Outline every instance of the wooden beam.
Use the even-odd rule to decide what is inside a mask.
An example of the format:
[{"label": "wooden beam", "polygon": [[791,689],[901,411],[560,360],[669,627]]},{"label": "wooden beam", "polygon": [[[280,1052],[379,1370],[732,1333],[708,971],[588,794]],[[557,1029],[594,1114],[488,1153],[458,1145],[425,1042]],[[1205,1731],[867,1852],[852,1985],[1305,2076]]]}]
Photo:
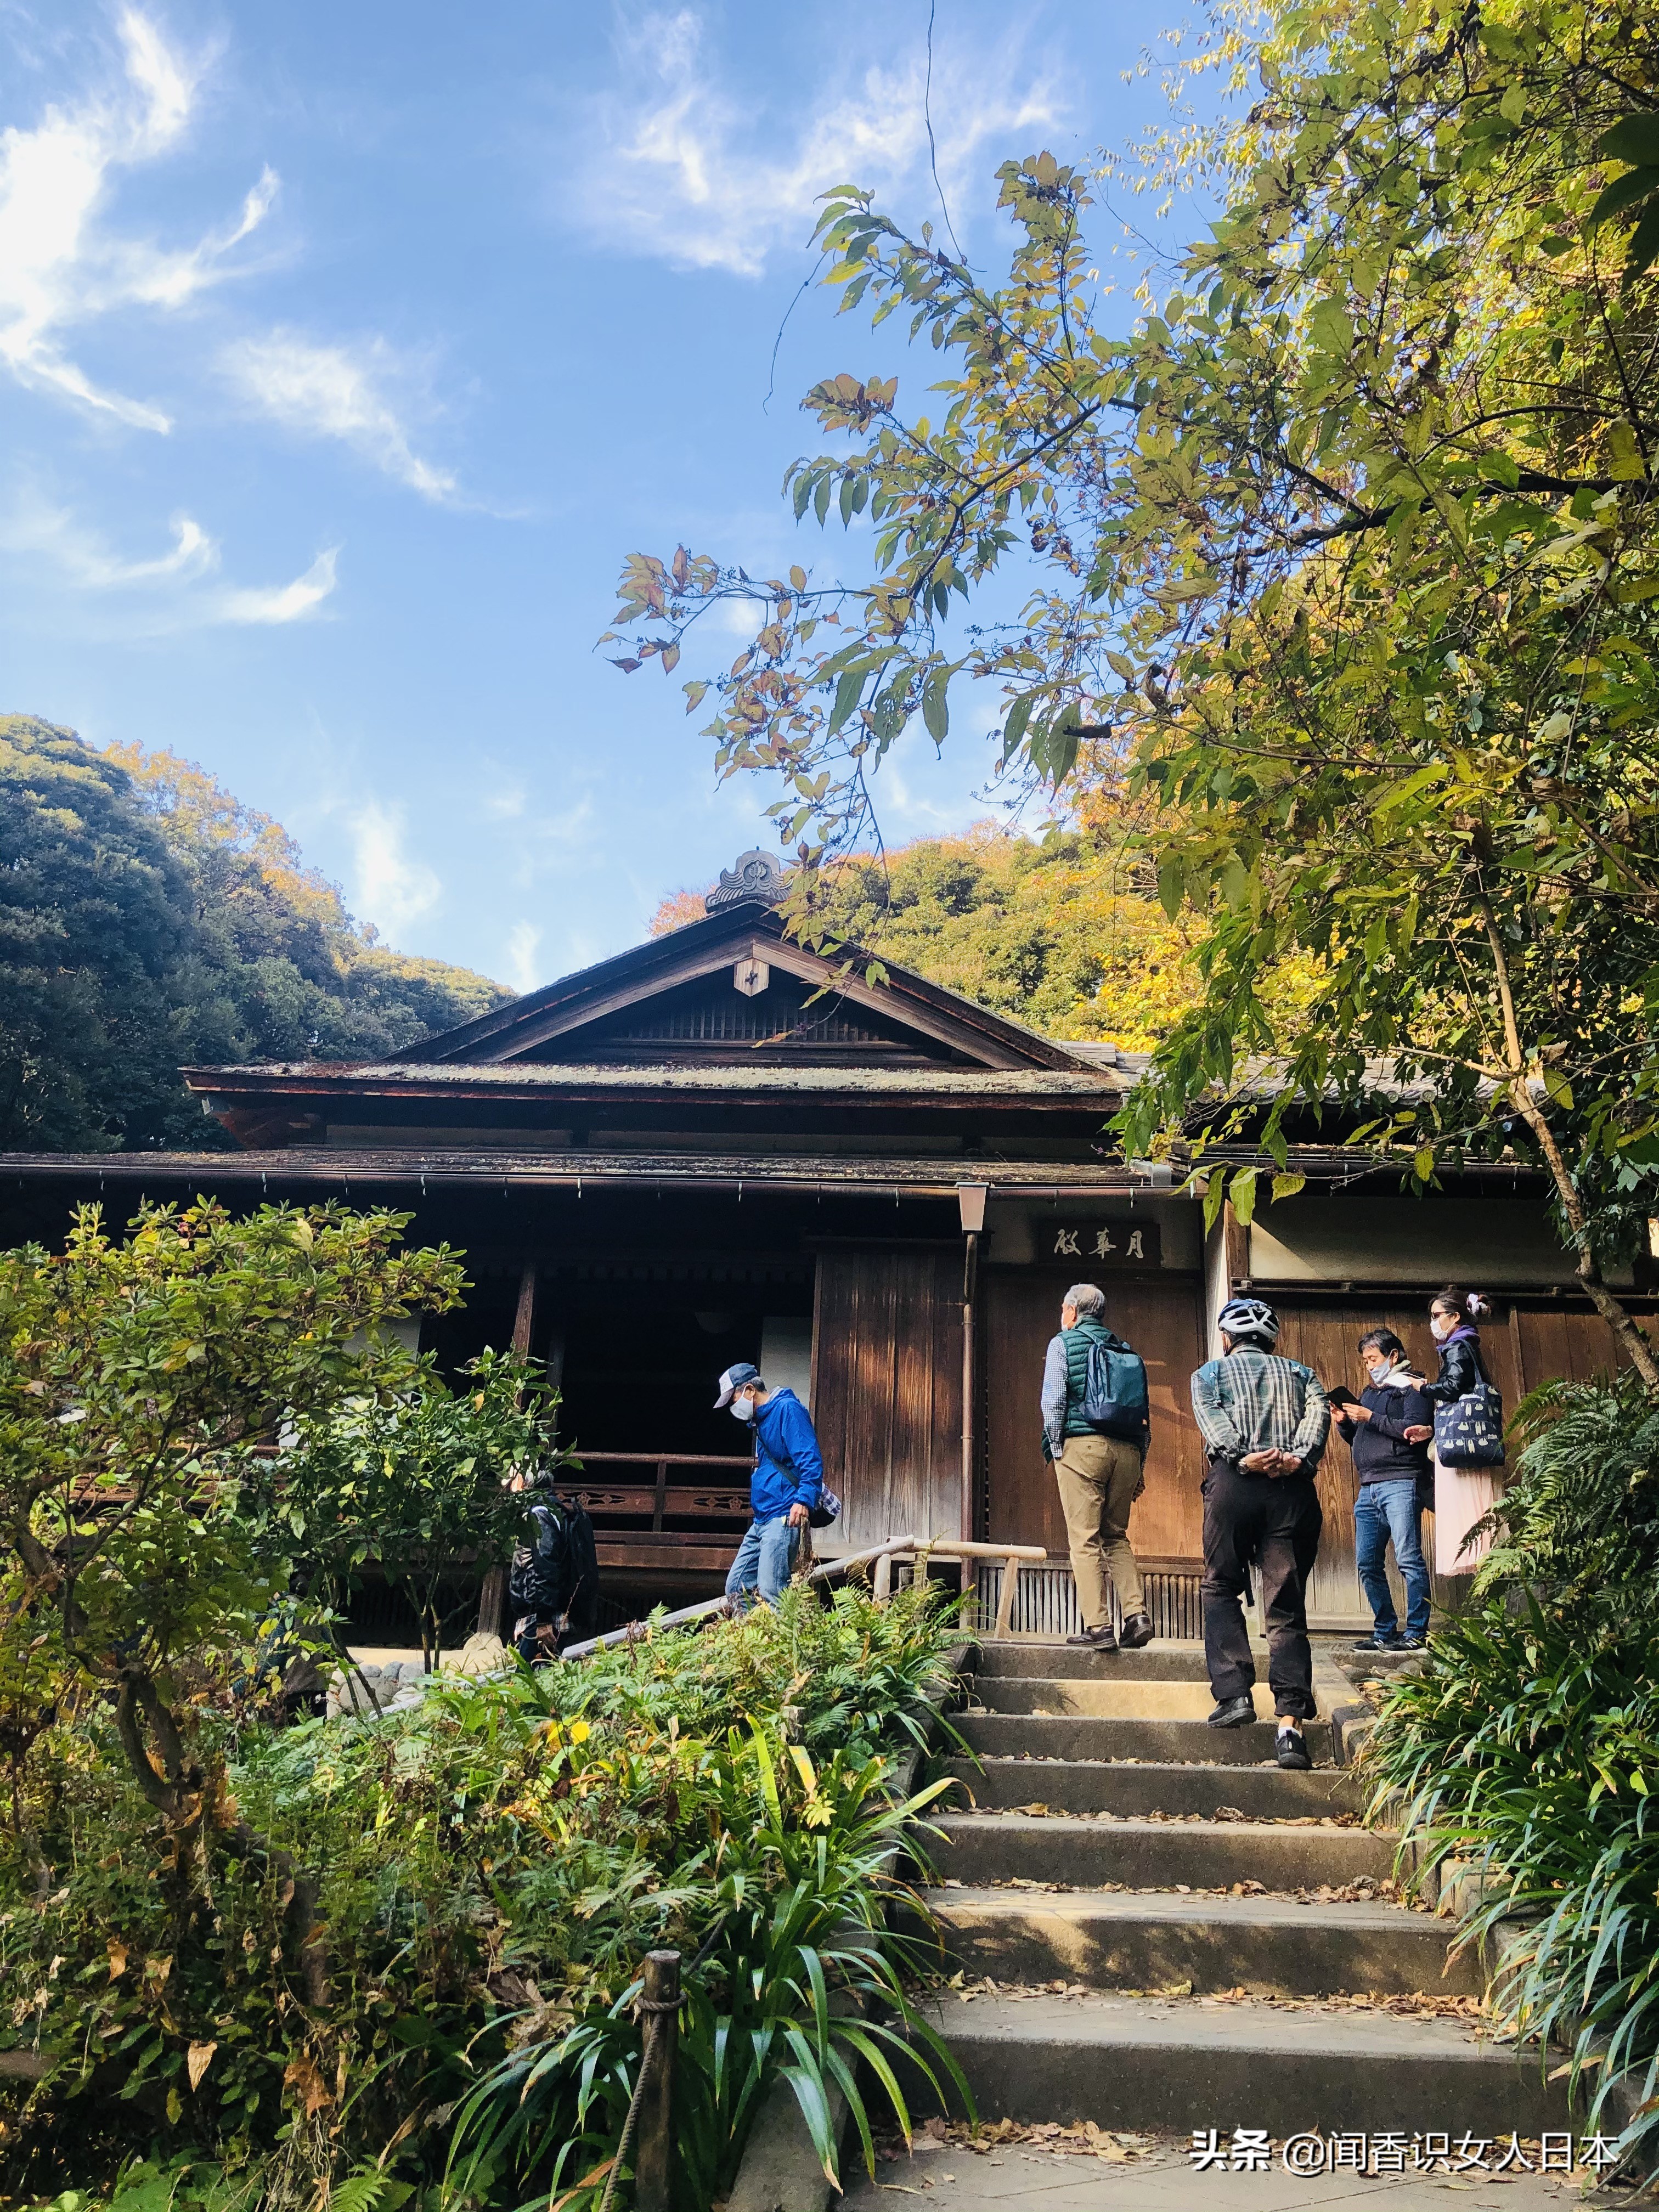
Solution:
[{"label": "wooden beam", "polygon": [[[506,1615],[509,1595],[509,1570],[499,1563],[488,1568],[482,1583],[477,1626],[479,1632],[504,1637],[507,1626]],[[534,1261],[526,1262],[521,1274],[511,1345],[515,1352],[528,1358],[532,1336],[538,1274]]]},{"label": "wooden beam", "polygon": [[519,1356],[529,1358],[532,1345],[538,1291],[538,1273],[535,1262],[528,1261],[524,1266],[520,1279],[512,1340],[512,1348]]},{"label": "wooden beam", "polygon": [[1248,1284],[1249,1278],[1248,1230],[1238,1220],[1231,1201],[1226,1201],[1223,1212],[1223,1231],[1226,1279],[1229,1294]]}]

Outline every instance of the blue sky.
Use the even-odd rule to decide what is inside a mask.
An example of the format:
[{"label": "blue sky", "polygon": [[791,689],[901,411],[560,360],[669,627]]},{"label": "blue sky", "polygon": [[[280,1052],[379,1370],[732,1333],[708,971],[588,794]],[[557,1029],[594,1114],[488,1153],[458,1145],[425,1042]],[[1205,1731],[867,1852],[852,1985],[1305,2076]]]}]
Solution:
[{"label": "blue sky", "polygon": [[[913,222],[938,214],[921,106],[928,0],[859,10],[755,0],[665,9],[526,0],[284,0],[281,5],[0,3],[0,709],[36,712],[88,738],[173,747],[283,822],[392,944],[473,965],[523,989],[636,940],[657,901],[763,838],[759,787],[714,784],[708,747],[655,667],[626,679],[593,652],[625,555],[688,544],[757,568],[856,568],[857,548],[792,525],[777,490],[787,461],[815,441],[796,401],[820,374],[888,363],[865,331],[810,294],[791,315],[765,406],[777,325],[805,274],[815,194],[854,179]],[[1044,146],[1079,161],[1158,112],[1152,80],[1121,81],[1176,8],[943,1],[935,27],[932,108],[944,191],[969,257],[995,267],[994,166]],[[971,733],[943,757],[907,738],[883,778],[889,835],[936,833],[981,816],[989,752]]]}]

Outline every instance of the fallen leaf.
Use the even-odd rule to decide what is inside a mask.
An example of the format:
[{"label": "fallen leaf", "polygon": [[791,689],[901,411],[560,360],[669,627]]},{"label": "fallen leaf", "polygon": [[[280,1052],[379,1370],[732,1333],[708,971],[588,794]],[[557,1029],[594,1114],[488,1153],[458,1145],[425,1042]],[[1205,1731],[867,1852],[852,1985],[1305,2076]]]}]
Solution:
[{"label": "fallen leaf", "polygon": [[189,2045],[186,2057],[186,2067],[189,2083],[192,2094],[198,2089],[217,2049],[216,2040],[204,2042],[193,2042]]},{"label": "fallen leaf", "polygon": [[128,1947],[118,1939],[112,1937],[106,1940],[106,1948],[109,1959],[109,1978],[112,1981],[125,1973],[128,1962]]}]

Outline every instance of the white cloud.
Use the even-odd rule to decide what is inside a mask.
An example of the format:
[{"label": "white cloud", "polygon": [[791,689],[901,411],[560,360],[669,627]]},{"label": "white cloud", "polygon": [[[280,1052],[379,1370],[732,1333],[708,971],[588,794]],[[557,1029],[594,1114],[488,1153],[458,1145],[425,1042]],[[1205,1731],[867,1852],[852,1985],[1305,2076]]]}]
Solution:
[{"label": "white cloud", "polygon": [[279,625],[301,619],[313,612],[336,589],[337,547],[321,551],[307,572],[284,586],[229,590],[223,596],[218,619],[226,623],[252,625]]},{"label": "white cloud", "polygon": [[[754,110],[725,88],[703,58],[703,20],[694,9],[646,15],[622,40],[621,70],[629,88],[593,102],[565,194],[586,228],[633,248],[687,266],[757,276],[774,246],[801,245],[823,191],[848,180],[884,189],[926,174],[928,155],[924,105],[925,60],[919,46],[899,68],[869,68],[855,90],[830,91],[802,115],[791,143],[769,151]],[[1010,43],[998,54],[935,52],[931,102],[942,183],[954,206],[983,141],[1013,141],[1057,119],[1060,106],[1050,86],[1036,77],[1020,87],[1018,50]]]},{"label": "white cloud", "polygon": [[440,878],[430,867],[404,850],[406,825],[403,810],[370,799],[357,810],[351,826],[355,853],[354,909],[384,931],[396,933],[428,910],[439,900],[443,888]]},{"label": "white cloud", "polygon": [[522,994],[536,990],[542,978],[536,957],[543,937],[542,929],[527,921],[519,921],[509,933],[507,948],[507,976],[514,989]]},{"label": "white cloud", "polygon": [[245,400],[299,436],[340,440],[373,465],[429,500],[446,501],[456,494],[455,476],[430,464],[414,451],[392,394],[408,374],[385,342],[378,338],[356,348],[315,343],[295,332],[279,329],[263,337],[240,339],[220,356],[220,368]]},{"label": "white cloud", "polygon": [[125,60],[124,80],[70,106],[52,106],[33,129],[7,128],[0,136],[0,361],[21,383],[45,389],[135,427],[166,433],[171,419],[157,406],[97,385],[65,350],[68,331],[123,307],[176,308],[229,273],[226,257],[261,223],[276,196],[277,178],[266,167],[234,220],[179,250],[106,233],[98,221],[115,171],[157,161],[177,146],[185,131],[195,100],[198,76],[167,45],[149,17],[129,7],[118,20]]},{"label": "white cloud", "polygon": [[25,587],[48,569],[73,590],[89,598],[124,599],[129,605],[122,626],[149,635],[202,627],[285,624],[313,614],[335,588],[337,549],[325,550],[303,574],[286,584],[252,588],[220,581],[221,548],[193,518],[182,514],[173,520],[173,548],[163,554],[129,559],[113,550],[104,538],[67,509],[25,495],[0,520],[0,553],[14,556],[18,583]]}]

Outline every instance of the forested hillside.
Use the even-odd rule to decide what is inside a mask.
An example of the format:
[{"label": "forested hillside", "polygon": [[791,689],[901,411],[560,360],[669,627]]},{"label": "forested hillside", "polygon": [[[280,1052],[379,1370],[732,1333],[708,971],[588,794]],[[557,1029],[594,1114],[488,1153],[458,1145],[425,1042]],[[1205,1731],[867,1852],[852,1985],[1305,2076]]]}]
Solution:
[{"label": "forested hillside", "polygon": [[510,994],[471,970],[392,952],[347,915],[338,889],[309,867],[282,825],[242,805],[199,769],[171,755],[118,747],[100,754],[70,732],[28,716],[0,717],[0,1150],[130,1148],[228,1142],[179,1084],[179,1065],[293,1057],[344,1060],[374,1058],[479,1012]]}]

